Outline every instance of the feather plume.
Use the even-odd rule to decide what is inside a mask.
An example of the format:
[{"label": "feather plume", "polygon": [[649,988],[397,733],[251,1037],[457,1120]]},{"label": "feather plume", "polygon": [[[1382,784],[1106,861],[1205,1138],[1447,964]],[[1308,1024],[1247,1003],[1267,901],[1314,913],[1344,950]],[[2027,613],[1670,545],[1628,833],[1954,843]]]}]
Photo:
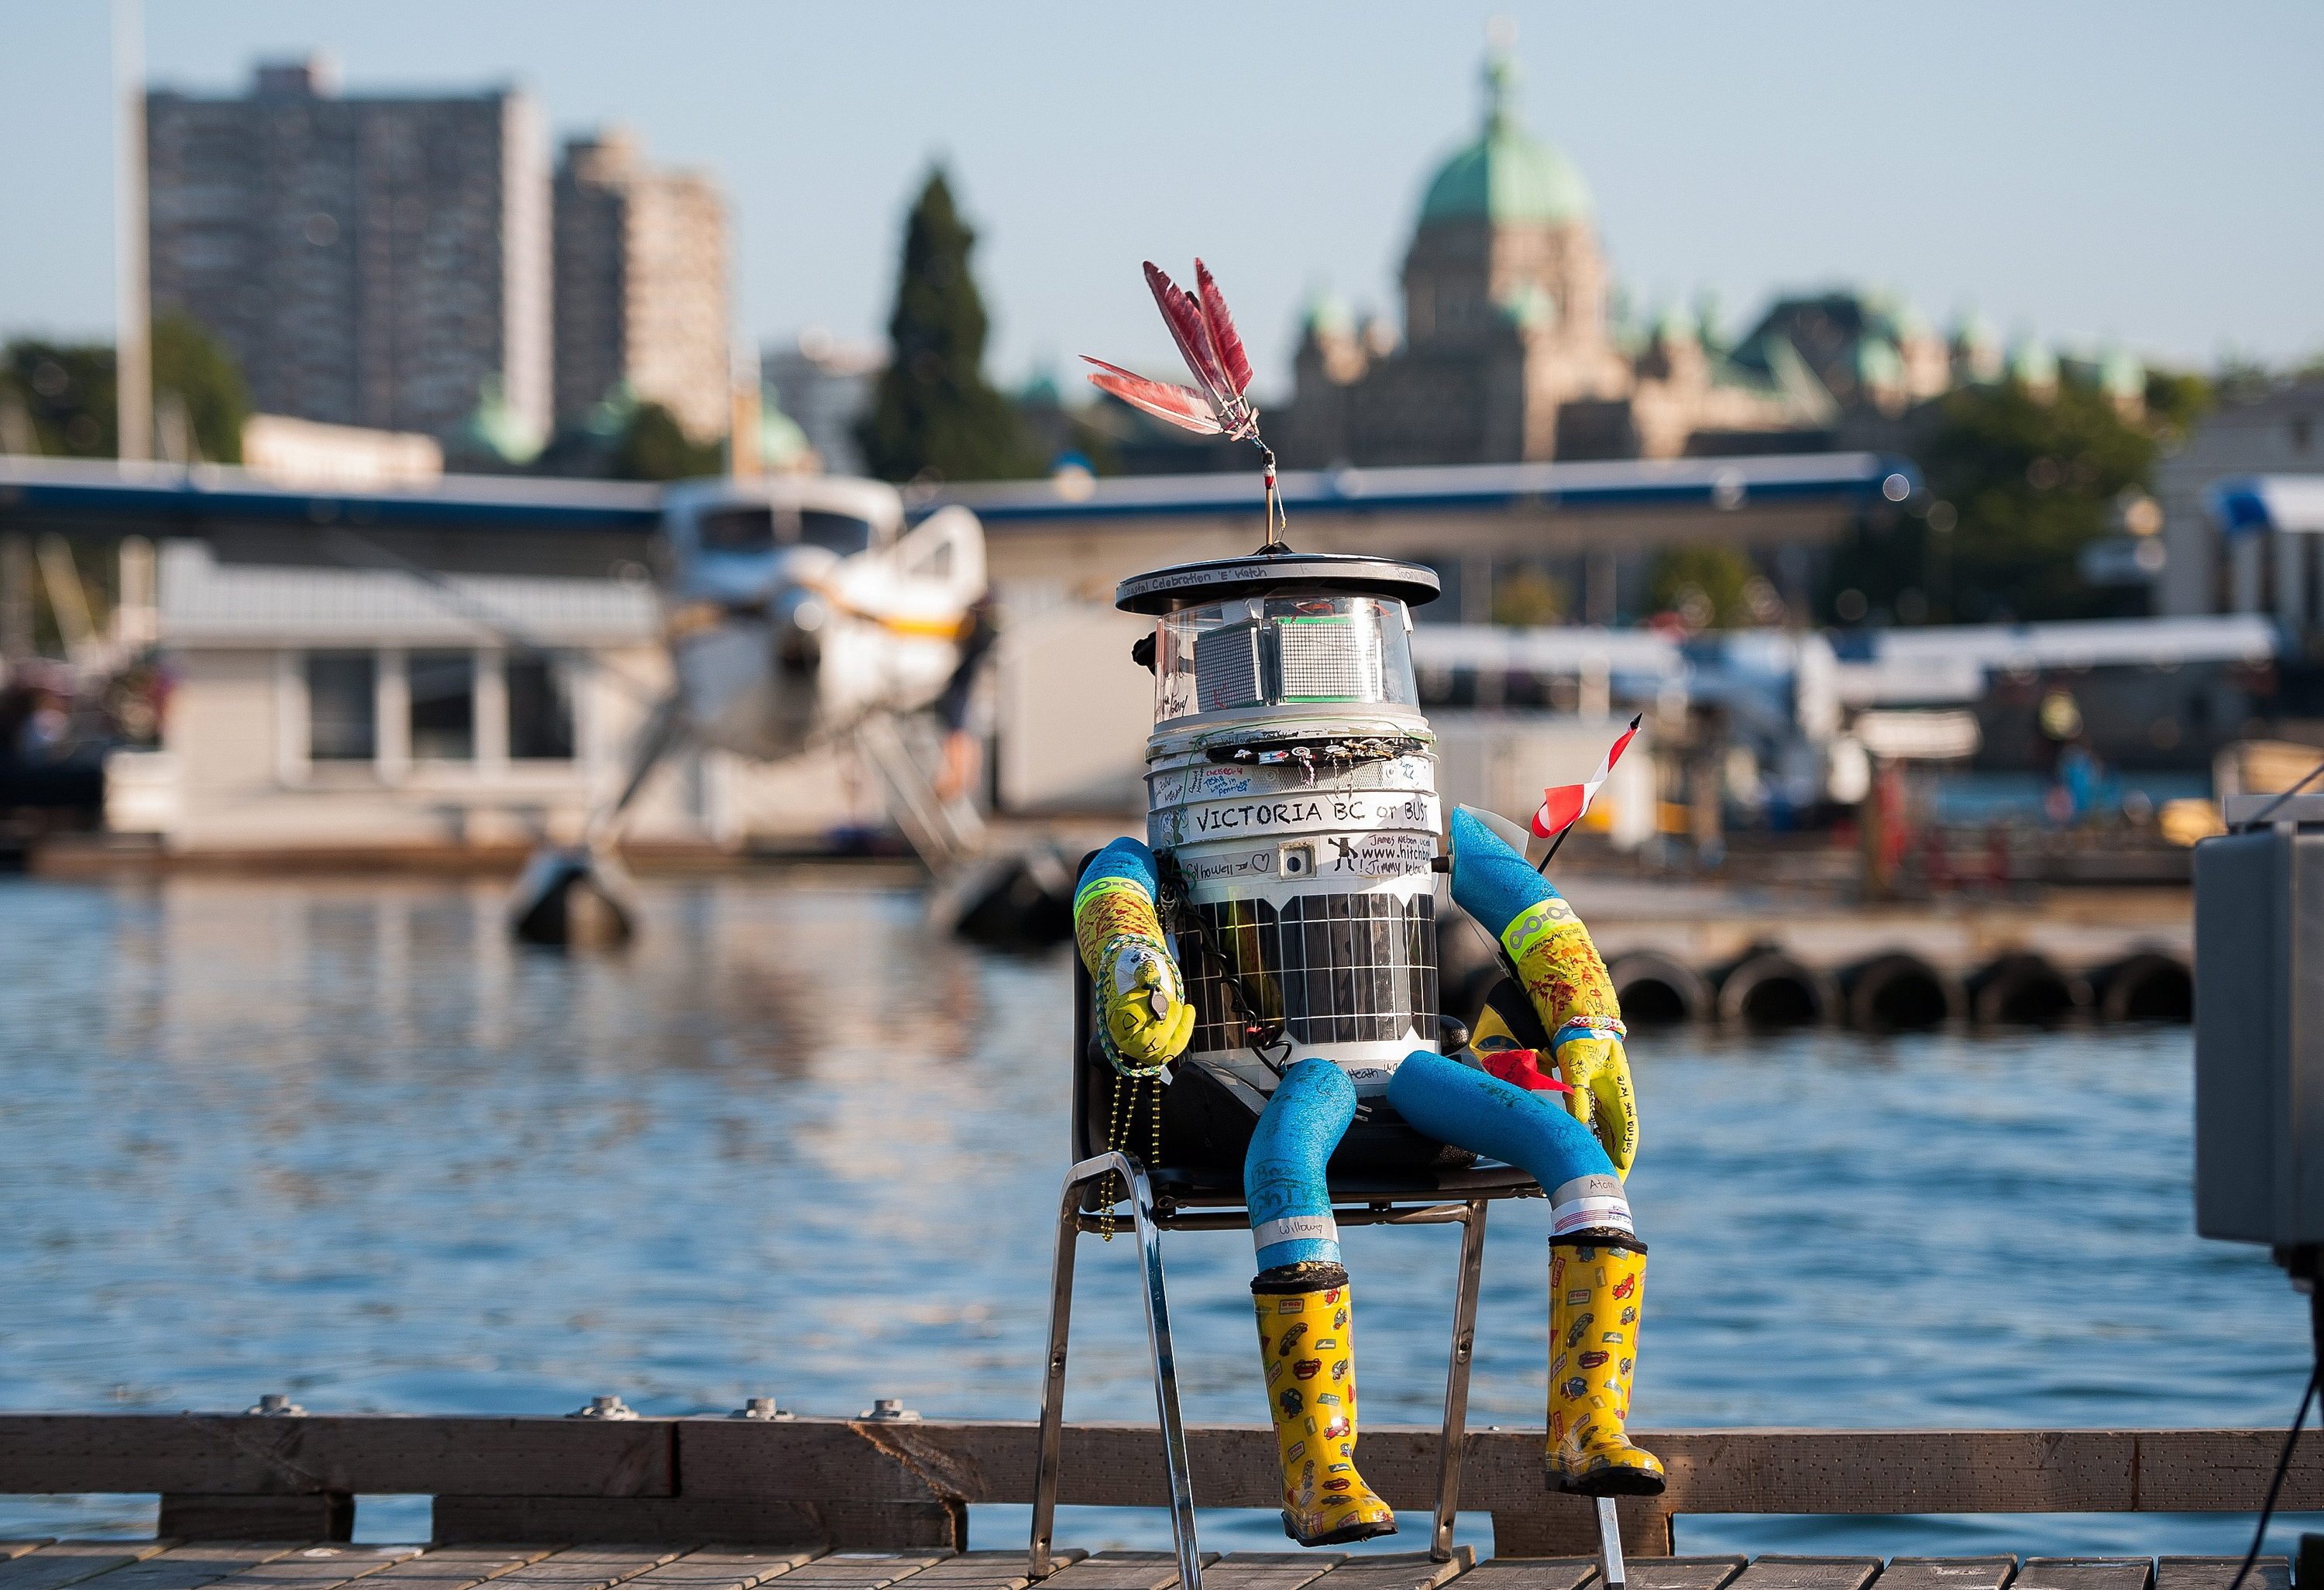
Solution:
[{"label": "feather plume", "polygon": [[1205,395],[1187,387],[1157,382],[1088,356],[1084,360],[1098,368],[1087,377],[1093,384],[1148,413],[1171,423],[1202,434],[1218,434],[1224,429]]},{"label": "feather plume", "polygon": [[1143,267],[1149,286],[1181,354],[1199,385],[1223,421],[1236,392],[1219,363],[1197,299],[1179,287],[1160,268],[1147,261]]},{"label": "feather plume", "polygon": [[1212,347],[1234,393],[1240,395],[1247,392],[1253,376],[1252,366],[1218,284],[1204,263],[1198,256],[1195,266],[1199,303]]}]

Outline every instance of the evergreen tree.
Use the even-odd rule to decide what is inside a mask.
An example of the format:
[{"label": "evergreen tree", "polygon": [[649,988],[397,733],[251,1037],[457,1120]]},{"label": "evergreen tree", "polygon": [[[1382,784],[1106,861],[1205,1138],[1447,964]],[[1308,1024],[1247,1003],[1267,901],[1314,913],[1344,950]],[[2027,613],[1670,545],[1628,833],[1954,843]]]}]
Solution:
[{"label": "evergreen tree", "polygon": [[152,382],[158,397],[166,400],[172,395],[183,402],[192,446],[199,458],[209,462],[240,462],[242,429],[250,413],[250,402],[242,373],[230,353],[198,322],[182,314],[168,313],[154,321],[152,336]]},{"label": "evergreen tree", "polygon": [[872,474],[897,482],[928,476],[948,480],[991,479],[1038,473],[1038,463],[1020,418],[1008,399],[986,382],[982,366],[989,323],[969,266],[975,234],[962,218],[941,168],[932,171],[908,218],[895,308],[890,324],[891,359],[878,384],[872,404],[857,426],[858,443]]},{"label": "evergreen tree", "polygon": [[[116,455],[115,358],[113,347],[101,344],[63,345],[28,338],[10,344],[0,357],[0,450],[29,441],[40,454],[107,459]],[[153,384],[158,401],[183,402],[193,452],[205,462],[240,462],[242,426],[249,412],[249,399],[240,371],[229,353],[198,323],[180,314],[164,314],[153,325],[152,349]]]}]

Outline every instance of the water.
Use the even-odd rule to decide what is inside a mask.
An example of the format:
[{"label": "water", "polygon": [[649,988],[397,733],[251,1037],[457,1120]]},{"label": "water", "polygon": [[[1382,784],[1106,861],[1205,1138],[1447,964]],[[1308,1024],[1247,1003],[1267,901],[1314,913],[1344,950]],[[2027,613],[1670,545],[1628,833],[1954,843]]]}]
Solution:
[{"label": "water", "polygon": [[[890,1395],[932,1416],[1031,1417],[1036,1401],[1056,1186],[1065,1155],[1068,961],[987,956],[925,931],[914,894],[807,875],[650,886],[641,941],[624,955],[559,957],[505,942],[497,888],[460,883],[173,879],[153,885],[0,887],[0,1408],[237,1409],[278,1390],[317,1410],[558,1414],[612,1391],[649,1414],[723,1410],[769,1391],[801,1412],[851,1415]],[[2259,1251],[2197,1241],[2190,1218],[2190,1040],[2184,1030],[1965,1040],[1642,1038],[1634,1055],[1646,1132],[1631,1194],[1656,1256],[1636,1416],[1641,1427],[2274,1425],[2287,1419],[2307,1370],[2301,1306]],[[1681,1549],[2240,1551],[2247,1517],[2028,1517],[1944,1520],[1683,1519]],[[1362,1316],[1364,1406],[1374,1421],[1434,1423],[1439,1415],[1455,1234],[1360,1229],[1347,1239]],[[1478,1425],[1542,1420],[1545,1206],[1528,1201],[1493,1213],[1471,1404]],[[1190,1235],[1168,1248],[1188,1416],[1259,1420],[1243,1239]],[[1141,1419],[1152,1411],[1129,1244],[1084,1243],[1069,1417]],[[0,1498],[0,1533],[152,1530],[150,1501]],[[1063,1538],[1090,1547],[1167,1541],[1159,1510],[1067,1510]],[[1208,1545],[1280,1547],[1273,1515],[1228,1511],[1205,1518]],[[424,1536],[424,1503],[366,1499],[364,1539]],[[976,1545],[1021,1541],[1025,1509],[976,1509]]]}]

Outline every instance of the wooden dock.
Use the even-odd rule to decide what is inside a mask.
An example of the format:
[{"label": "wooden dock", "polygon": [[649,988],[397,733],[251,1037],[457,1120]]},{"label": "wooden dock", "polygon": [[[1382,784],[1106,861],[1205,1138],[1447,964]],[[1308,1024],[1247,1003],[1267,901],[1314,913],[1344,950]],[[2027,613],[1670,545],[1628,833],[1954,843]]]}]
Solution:
[{"label": "wooden dock", "polygon": [[[161,1541],[0,1546],[0,1590],[57,1590],[104,1576],[104,1590],[327,1590],[358,1577],[423,1590],[461,1590],[490,1581],[509,1590],[744,1590],[779,1574],[787,1590],[879,1590],[908,1576],[919,1590],[1021,1590],[1022,1553],[963,1553],[969,1505],[1032,1501],[1038,1431],[1029,1421],[704,1418],[187,1414],[0,1414],[0,1494],[159,1493]],[[1643,1432],[1671,1471],[1665,1495],[1620,1503],[1632,1590],[2224,1590],[2227,1576],[2212,1559],[1907,1559],[1673,1558],[1673,1518],[1687,1514],[1877,1515],[2257,1511],[2283,1437],[2274,1429],[1755,1430]],[[1457,1576],[1481,1590],[1582,1590],[1597,1544],[1590,1504],[1543,1492],[1538,1428],[1471,1431],[1462,1452],[1462,1507],[1492,1514],[1498,1557],[1486,1565],[1320,1553],[1241,1554],[1223,1559],[1219,1590],[1293,1590],[1325,1576],[1323,1590],[1429,1590]],[[1160,1438],[1150,1425],[1066,1426],[1061,1502],[1065,1504],[1162,1507],[1167,1496]],[[1273,1435],[1262,1426],[1195,1426],[1187,1430],[1194,1495],[1201,1506],[1274,1510],[1279,1502]],[[1388,1425],[1366,1429],[1360,1449],[1366,1477],[1389,1502],[1424,1521],[1437,1484],[1436,1429]],[[346,1546],[362,1495],[430,1495],[434,1550],[392,1552]],[[1054,1575],[1056,1590],[1164,1590],[1175,1574],[1167,1554],[1107,1553]],[[2297,1452],[2279,1504],[2285,1512],[2324,1509],[2324,1443]],[[530,1555],[505,1549],[509,1541],[552,1542]],[[2285,1590],[2289,1571],[2278,1561],[2265,1584]]]},{"label": "wooden dock", "polygon": [[[726,1546],[382,1546],[283,1542],[0,1541],[0,1590],[340,1590],[358,1583],[371,1590],[753,1590],[779,1578],[786,1590],[1028,1590],[1022,1551],[830,1553],[747,1549]],[[1803,1557],[1668,1557],[1631,1565],[1627,1584],[1635,1590],[2227,1590],[2240,1559],[2211,1557],[2077,1558]],[[1204,1590],[1437,1590],[1454,1583],[1478,1590],[1586,1590],[1600,1576],[1595,1558],[1498,1557],[1478,1565],[1464,1549],[1441,1564],[1418,1552],[1356,1557],[1333,1551],[1204,1554]],[[1074,1558],[1042,1584],[1051,1590],[1169,1590],[1179,1582],[1174,1556],[1162,1552],[1107,1552]],[[2292,1580],[2285,1558],[2264,1558],[2246,1582],[2250,1590],[2289,1590]]]}]

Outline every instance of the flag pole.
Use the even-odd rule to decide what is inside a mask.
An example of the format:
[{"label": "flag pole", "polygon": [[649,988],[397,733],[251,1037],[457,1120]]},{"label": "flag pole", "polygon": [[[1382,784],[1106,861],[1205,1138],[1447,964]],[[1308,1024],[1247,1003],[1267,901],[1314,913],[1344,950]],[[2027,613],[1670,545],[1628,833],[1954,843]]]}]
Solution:
[{"label": "flag pole", "polygon": [[1610,775],[1614,762],[1642,724],[1643,716],[1641,713],[1634,716],[1624,735],[1619,738],[1600,768],[1596,779],[1585,787],[1582,809],[1556,835],[1545,855],[1536,867],[1536,872],[1545,878],[1547,867],[1563,844],[1564,838],[1579,823],[1598,787]]}]

